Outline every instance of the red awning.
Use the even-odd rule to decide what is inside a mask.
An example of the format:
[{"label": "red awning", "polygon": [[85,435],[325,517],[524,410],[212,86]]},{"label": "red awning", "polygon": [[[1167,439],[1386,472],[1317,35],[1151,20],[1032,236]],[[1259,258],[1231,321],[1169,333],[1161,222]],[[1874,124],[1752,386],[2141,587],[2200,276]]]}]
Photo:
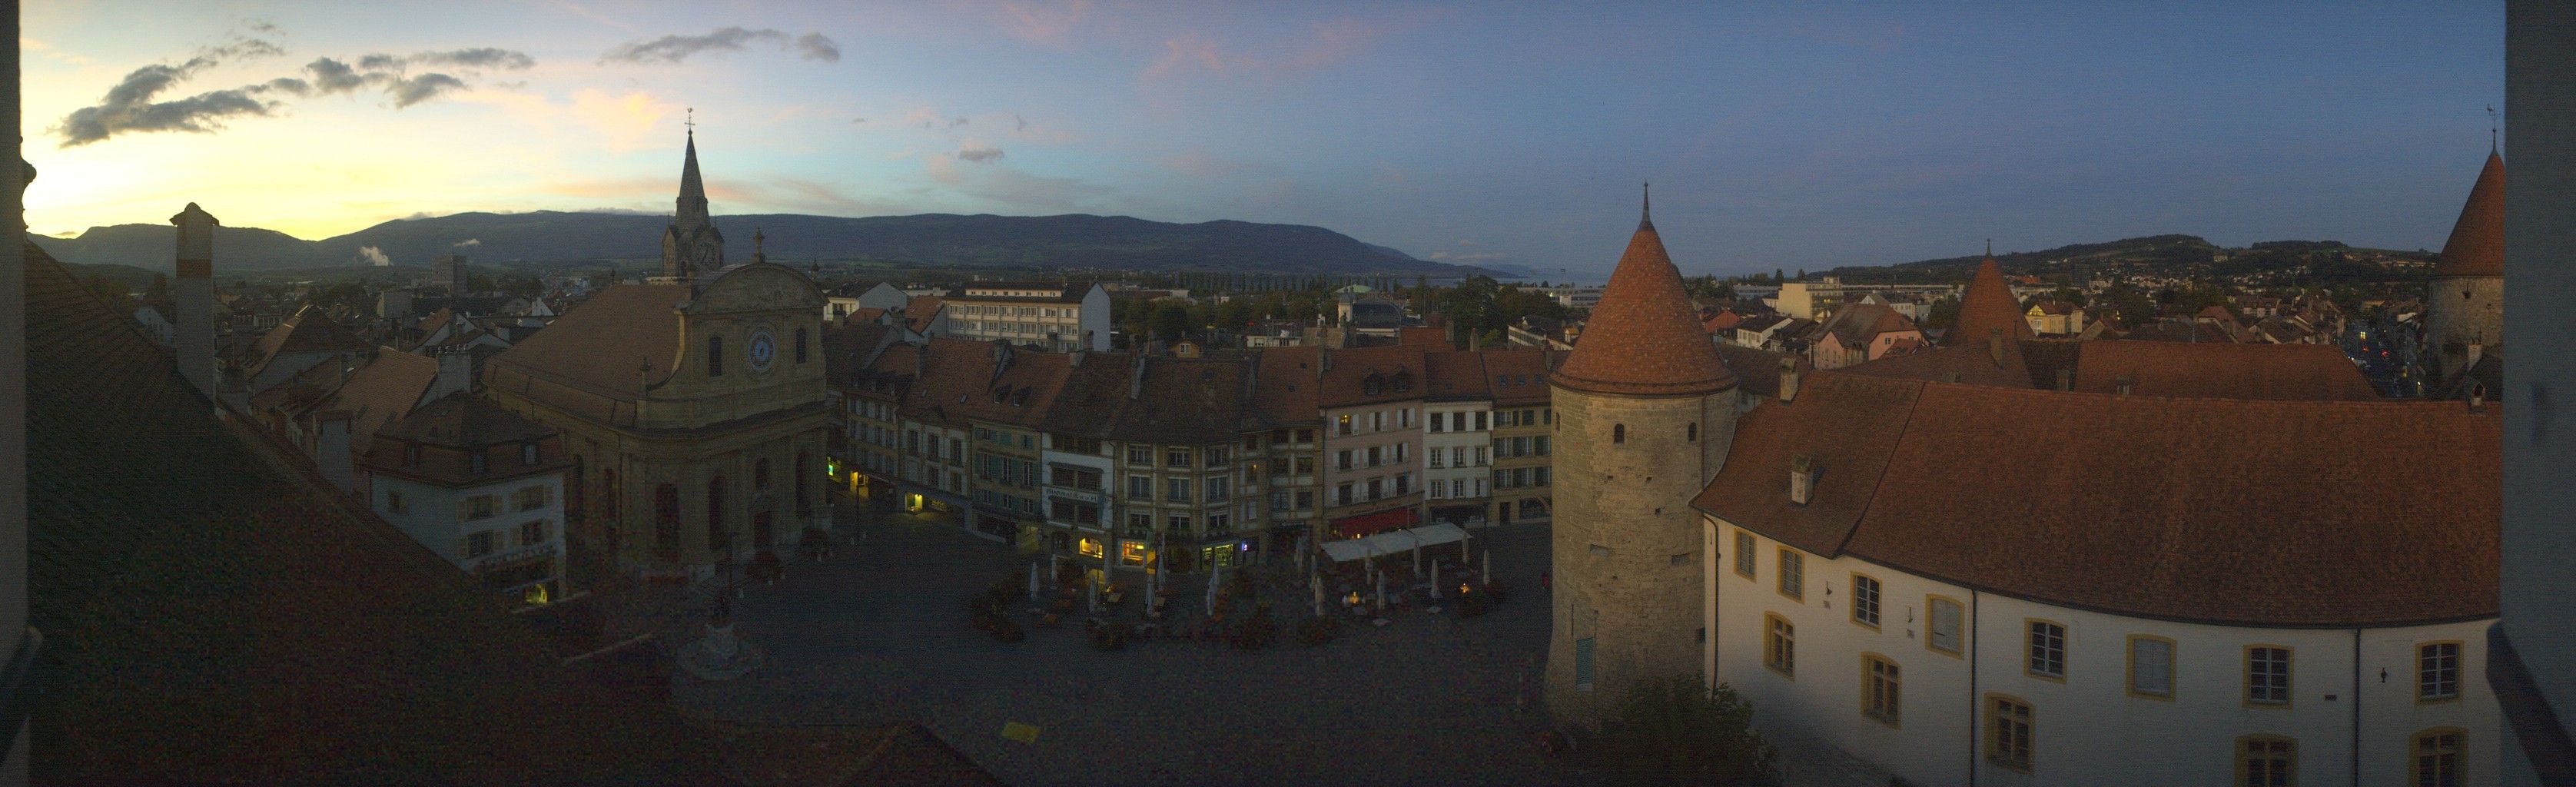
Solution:
[{"label": "red awning", "polygon": [[1333,520],[1331,525],[1335,538],[1349,538],[1366,536],[1388,530],[1406,527],[1418,523],[1418,512],[1415,508],[1407,507],[1375,513]]}]

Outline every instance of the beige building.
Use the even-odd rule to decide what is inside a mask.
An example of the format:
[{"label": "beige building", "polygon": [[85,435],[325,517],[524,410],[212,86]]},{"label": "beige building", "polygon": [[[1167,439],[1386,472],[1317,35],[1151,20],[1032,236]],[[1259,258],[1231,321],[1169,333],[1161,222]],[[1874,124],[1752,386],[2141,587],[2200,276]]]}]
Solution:
[{"label": "beige building", "polygon": [[725,268],[707,211],[692,141],[686,159],[678,213],[666,238],[665,275],[648,284],[611,286],[563,315],[545,330],[486,362],[485,395],[502,407],[558,429],[572,458],[569,539],[577,585],[584,572],[705,575],[750,559],[758,550],[796,541],[807,527],[828,527],[820,486],[828,409],[819,334],[824,299],[804,272],[758,260]]},{"label": "beige building", "polygon": [[1058,352],[1080,349],[1108,351],[1112,322],[1111,301],[1106,291],[1097,285],[1032,282],[972,282],[945,299],[945,335],[974,340],[999,341]]},{"label": "beige building", "polygon": [[1547,377],[1550,357],[1563,358],[1564,352],[1533,350],[1485,351],[1485,368],[1491,380],[1492,411],[1491,496],[1493,510],[1487,521],[1500,524],[1546,521],[1551,518],[1553,475],[1552,466],[1554,414]]}]

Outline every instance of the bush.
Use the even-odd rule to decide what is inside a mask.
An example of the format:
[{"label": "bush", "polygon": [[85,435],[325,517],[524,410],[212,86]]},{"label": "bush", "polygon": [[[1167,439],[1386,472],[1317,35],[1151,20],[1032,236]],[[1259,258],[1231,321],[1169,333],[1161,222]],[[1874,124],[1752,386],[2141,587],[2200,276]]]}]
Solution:
[{"label": "bush", "polygon": [[1319,645],[1329,641],[1339,635],[1342,625],[1339,619],[1331,616],[1309,618],[1302,621],[1296,626],[1295,637],[1300,644],[1311,646]]},{"label": "bush", "polygon": [[1752,727],[1753,709],[1729,686],[1721,683],[1713,693],[1694,675],[1680,675],[1636,683],[1618,706],[1615,722],[1603,725],[1603,757],[1638,783],[1704,783],[1711,780],[1756,776],[1768,773],[1778,753]]},{"label": "bush", "polygon": [[1112,651],[1120,649],[1133,637],[1133,625],[1125,622],[1115,622],[1096,627],[1092,632],[1093,642],[1096,648],[1103,651]]},{"label": "bush", "polygon": [[994,626],[988,630],[996,640],[1007,643],[1016,643],[1024,640],[1026,635],[1022,627],[1006,618],[998,618],[993,621]]},{"label": "bush", "polygon": [[1486,587],[1478,588],[1477,592],[1490,596],[1489,601],[1494,604],[1504,603],[1508,597],[1509,586],[1505,583],[1495,582]]}]

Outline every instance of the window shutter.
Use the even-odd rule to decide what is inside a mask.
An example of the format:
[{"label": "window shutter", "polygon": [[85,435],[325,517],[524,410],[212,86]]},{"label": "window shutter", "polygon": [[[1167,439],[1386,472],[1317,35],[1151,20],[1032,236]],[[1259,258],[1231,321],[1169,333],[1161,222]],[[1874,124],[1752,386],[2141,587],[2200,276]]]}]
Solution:
[{"label": "window shutter", "polygon": [[1594,683],[1595,675],[1594,640],[1588,637],[1575,640],[1575,662],[1576,682],[1579,688],[1587,689]]}]

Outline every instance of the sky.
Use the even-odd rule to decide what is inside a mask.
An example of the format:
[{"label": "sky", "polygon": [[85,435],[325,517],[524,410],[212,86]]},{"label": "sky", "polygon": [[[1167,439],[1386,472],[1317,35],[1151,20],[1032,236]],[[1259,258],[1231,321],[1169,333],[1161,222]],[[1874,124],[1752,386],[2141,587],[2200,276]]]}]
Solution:
[{"label": "sky", "polygon": [[931,2],[893,4],[724,2],[35,2],[22,4],[23,134],[39,177],[26,194],[30,229],[59,236],[102,224],[160,223],[194,200],[227,223],[320,239],[411,216],[543,210],[669,211],[691,117],[715,214],[1110,214],[1184,223],[1222,219],[1318,225],[1430,260],[1517,265],[1556,278],[1596,278],[1616,263],[1650,180],[1657,228],[1686,275],[1892,263],[1976,253],[1988,237],[2003,252],[2162,233],[2198,234],[2224,246],[2293,238],[2412,250],[2441,245],[2489,147],[2489,113],[2503,98],[2502,2],[2390,3],[1671,4]]}]

